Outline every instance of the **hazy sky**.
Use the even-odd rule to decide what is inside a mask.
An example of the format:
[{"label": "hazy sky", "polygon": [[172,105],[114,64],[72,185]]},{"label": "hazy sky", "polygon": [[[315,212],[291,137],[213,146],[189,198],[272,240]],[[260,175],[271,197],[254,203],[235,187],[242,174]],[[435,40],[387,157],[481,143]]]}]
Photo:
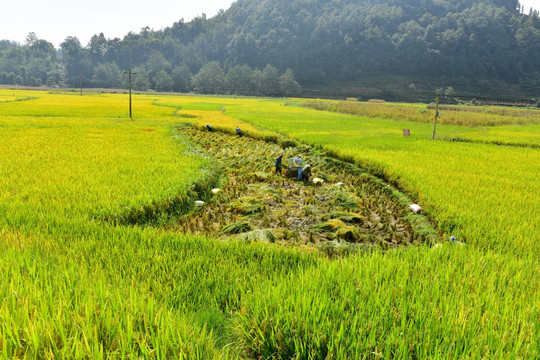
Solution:
[{"label": "hazy sky", "polygon": [[[47,40],[57,47],[68,36],[74,36],[78,37],[82,45],[86,46],[91,36],[102,31],[107,38],[122,37],[131,31],[138,33],[145,25],[158,30],[171,25],[182,18],[186,21],[204,13],[209,17],[214,16],[221,9],[227,10],[235,0],[133,0],[129,1],[123,0],[8,0],[1,4],[2,14],[0,24],[0,39],[7,39],[24,43],[28,32],[35,32],[38,38]],[[527,14],[531,6],[540,11],[540,0],[521,0]]]},{"label": "hazy sky", "polygon": [[540,10],[540,0],[520,0],[520,2],[523,6],[524,5],[526,15],[529,11],[531,7],[536,10]]},{"label": "hazy sky", "polygon": [[107,38],[122,37],[131,31],[138,33],[142,27],[148,26],[157,30],[164,28],[183,18],[186,22],[203,13],[210,17],[216,15],[220,9],[228,9],[234,0],[114,0],[4,0],[0,6],[2,13],[0,24],[0,39],[7,39],[24,43],[28,32],[34,32],[39,39],[47,40],[57,47],[68,36],[74,36],[80,39],[82,45],[86,46],[91,36],[102,31]]}]

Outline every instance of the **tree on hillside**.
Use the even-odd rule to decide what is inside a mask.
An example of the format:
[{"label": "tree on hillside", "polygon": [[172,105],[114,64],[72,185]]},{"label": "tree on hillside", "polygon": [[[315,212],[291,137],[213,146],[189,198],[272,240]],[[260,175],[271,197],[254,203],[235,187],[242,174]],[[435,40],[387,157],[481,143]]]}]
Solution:
[{"label": "tree on hillside", "polygon": [[6,84],[11,85],[15,84],[15,80],[17,76],[16,74],[12,72],[8,73],[4,71],[0,74],[0,80],[2,84]]},{"label": "tree on hillside", "polygon": [[102,32],[98,35],[93,35],[90,40],[87,47],[89,52],[89,56],[93,63],[94,64],[100,63],[106,61],[105,56],[107,52],[108,45],[107,44],[107,40]]},{"label": "tree on hillside", "polygon": [[249,94],[253,90],[252,85],[252,74],[253,70],[247,65],[236,65],[229,69],[225,77],[225,89],[227,93],[234,94]]},{"label": "tree on hillside", "polygon": [[292,96],[294,95],[299,96],[301,91],[301,87],[295,79],[293,71],[291,69],[287,69],[283,75],[279,79],[280,90],[284,95],[288,96]]},{"label": "tree on hillside", "polygon": [[28,76],[29,76],[42,79],[44,82],[47,78],[47,73],[49,70],[47,66],[41,61],[39,59],[33,58],[28,61],[27,66],[27,72]]},{"label": "tree on hillside", "polygon": [[217,94],[222,92],[224,85],[224,73],[220,65],[217,61],[213,61],[204,65],[198,73],[193,77],[192,81],[192,85],[195,91],[206,94]]},{"label": "tree on hillside", "polygon": [[277,68],[269,64],[268,63],[262,71],[262,80],[261,89],[265,95],[276,95],[281,91],[279,81],[279,72]]},{"label": "tree on hillside", "polygon": [[263,79],[262,71],[259,69],[254,69],[251,74],[251,81],[250,79],[251,86],[253,90],[251,94],[252,95],[263,95],[263,90],[262,92],[263,84],[264,80]]},{"label": "tree on hillside", "polygon": [[135,75],[132,80],[132,83],[133,89],[142,91],[146,91],[151,88],[150,87],[150,83],[149,79],[148,74],[144,66],[139,66],[141,67],[137,67],[133,68],[133,73],[134,71]]},{"label": "tree on hillside", "polygon": [[165,70],[161,70],[157,75],[155,83],[155,89],[156,91],[165,92],[169,92],[173,90],[174,86],[174,82],[172,78]]},{"label": "tree on hillside", "polygon": [[31,32],[27,34],[25,42],[26,46],[30,47],[31,46],[35,44],[38,40],[38,38],[35,32]]},{"label": "tree on hillside", "polygon": [[174,91],[181,92],[188,92],[191,90],[191,86],[193,74],[190,71],[188,66],[182,63],[181,65],[174,68],[172,72],[172,76],[174,83]]},{"label": "tree on hillside", "polygon": [[145,65],[148,72],[151,76],[156,75],[162,71],[170,72],[171,68],[171,64],[167,61],[162,53],[158,51],[153,51],[150,55]]},{"label": "tree on hillside", "polygon": [[78,38],[69,36],[60,44],[62,51],[62,60],[66,73],[67,79],[75,80],[82,76],[88,78],[92,76],[92,64],[88,56],[88,52],[82,47]]},{"label": "tree on hillside", "polygon": [[115,63],[104,63],[102,64],[98,64],[94,69],[93,82],[93,86],[96,87],[112,88],[119,87],[125,82],[121,80],[122,76],[121,71]]}]

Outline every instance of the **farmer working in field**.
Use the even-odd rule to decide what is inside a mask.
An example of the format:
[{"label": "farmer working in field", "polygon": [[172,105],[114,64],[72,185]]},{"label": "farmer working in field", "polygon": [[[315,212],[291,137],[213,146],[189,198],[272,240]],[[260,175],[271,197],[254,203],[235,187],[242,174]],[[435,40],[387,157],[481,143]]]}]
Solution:
[{"label": "farmer working in field", "polygon": [[306,167],[301,168],[299,176],[299,180],[302,180],[306,182],[309,182],[311,176],[311,172],[313,165],[313,163],[311,163],[305,166]]},{"label": "farmer working in field", "polygon": [[213,128],[208,124],[206,124],[206,128],[209,132],[213,132]]},{"label": "farmer working in field", "polygon": [[281,174],[282,164],[282,162],[283,154],[280,154],[276,160],[275,165],[275,173],[277,174]]},{"label": "farmer working in field", "polygon": [[240,128],[239,127],[238,125],[236,128],[236,133],[238,136],[242,136],[242,132]]}]

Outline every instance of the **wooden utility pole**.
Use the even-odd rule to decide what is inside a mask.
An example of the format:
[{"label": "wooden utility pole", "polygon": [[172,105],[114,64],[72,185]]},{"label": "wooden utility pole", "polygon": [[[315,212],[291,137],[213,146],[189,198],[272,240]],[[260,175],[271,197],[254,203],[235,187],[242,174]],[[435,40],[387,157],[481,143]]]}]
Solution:
[{"label": "wooden utility pole", "polygon": [[133,72],[131,68],[130,67],[129,71],[125,71],[124,74],[128,74],[129,76],[129,113],[131,120],[132,118],[132,75],[136,74],[136,72]]},{"label": "wooden utility pole", "polygon": [[80,82],[80,96],[82,96],[82,77],[80,74],[79,78]]},{"label": "wooden utility pole", "polygon": [[436,110],[434,119],[434,123],[432,139],[435,139],[436,129],[437,119],[439,115],[439,103],[441,90],[439,89],[437,92]]}]

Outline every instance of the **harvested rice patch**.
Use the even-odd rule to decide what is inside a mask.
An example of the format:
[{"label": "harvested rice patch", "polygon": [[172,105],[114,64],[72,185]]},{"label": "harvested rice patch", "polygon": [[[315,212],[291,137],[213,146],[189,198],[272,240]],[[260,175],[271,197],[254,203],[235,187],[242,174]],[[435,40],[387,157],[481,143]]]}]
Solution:
[{"label": "harvested rice patch", "polygon": [[[379,247],[385,249],[403,245],[408,245],[437,240],[438,234],[429,224],[422,214],[411,214],[403,194],[396,196],[397,191],[379,179],[363,171],[354,165],[334,159],[323,152],[304,145],[284,148],[277,144],[218,132],[208,132],[187,126],[179,129],[193,143],[207,151],[222,169],[227,181],[204,206],[181,218],[176,230],[215,237],[236,237],[248,241],[263,241],[285,245],[314,246],[325,250],[330,245],[349,248]],[[296,173],[287,178],[284,173],[290,159],[301,155],[304,164],[313,163],[312,178],[325,180],[316,184],[311,181],[297,181]],[[283,154],[283,173],[275,173],[274,163],[279,154]]]}]

